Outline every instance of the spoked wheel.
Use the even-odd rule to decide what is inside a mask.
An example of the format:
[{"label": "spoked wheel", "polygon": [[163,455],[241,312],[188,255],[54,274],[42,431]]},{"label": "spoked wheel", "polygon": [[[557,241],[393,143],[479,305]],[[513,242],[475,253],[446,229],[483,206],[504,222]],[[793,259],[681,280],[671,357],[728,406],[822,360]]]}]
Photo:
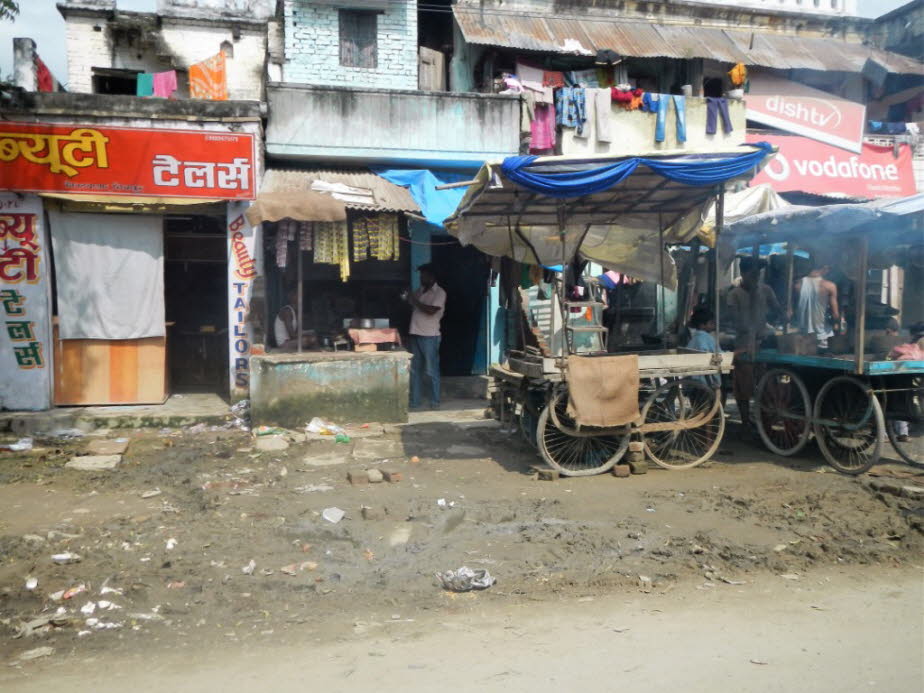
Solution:
[{"label": "spoked wheel", "polygon": [[628,447],[631,429],[628,425],[614,433],[611,429],[580,428],[567,413],[567,394],[561,393],[554,396],[538,417],[537,440],[540,453],[546,462],[565,476],[585,476],[599,474],[612,468],[624,455]]},{"label": "spoked wheel", "polygon": [[830,465],[842,473],[854,475],[863,473],[878,462],[882,451],[885,428],[884,416],[879,401],[866,383],[848,376],[839,376],[825,383],[817,397],[814,408],[814,432],[822,453]]},{"label": "spoked wheel", "polygon": [[898,455],[907,463],[918,466],[924,466],[924,376],[914,376],[911,380],[909,390],[899,393],[902,413],[891,413],[887,419],[886,428],[890,442]]},{"label": "spoked wheel", "polygon": [[759,434],[766,447],[777,455],[790,456],[799,452],[808,441],[811,429],[811,401],[807,390],[799,376],[787,369],[772,369],[761,378],[756,388],[755,399],[757,410],[756,423]]},{"label": "spoked wheel", "polygon": [[663,384],[652,393],[642,411],[642,429],[646,454],[656,464],[667,469],[682,469],[694,467],[709,459],[718,448],[724,435],[725,419],[718,393],[700,380],[685,378]]}]

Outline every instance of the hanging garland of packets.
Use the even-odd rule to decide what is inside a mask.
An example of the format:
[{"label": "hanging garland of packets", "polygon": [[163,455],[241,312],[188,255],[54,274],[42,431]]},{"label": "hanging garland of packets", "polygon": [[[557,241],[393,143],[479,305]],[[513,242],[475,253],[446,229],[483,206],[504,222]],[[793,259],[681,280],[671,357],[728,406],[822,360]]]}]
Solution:
[{"label": "hanging garland of packets", "polygon": [[[339,265],[341,281],[348,281],[350,273],[349,232],[346,222],[300,222],[285,218],[278,223],[276,238],[276,263],[279,268],[286,268],[288,260],[288,243],[297,239],[301,251],[314,251],[314,263]],[[400,249],[398,216],[393,213],[356,218],[353,223],[353,262],[371,259],[396,262],[400,257]]]}]

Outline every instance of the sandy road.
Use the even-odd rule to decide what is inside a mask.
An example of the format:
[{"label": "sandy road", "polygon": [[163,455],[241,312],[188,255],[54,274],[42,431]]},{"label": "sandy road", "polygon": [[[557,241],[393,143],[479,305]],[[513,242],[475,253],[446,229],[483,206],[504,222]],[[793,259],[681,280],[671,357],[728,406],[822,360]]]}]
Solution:
[{"label": "sandy road", "polygon": [[689,581],[663,594],[630,591],[598,597],[503,605],[479,595],[463,595],[446,601],[446,607],[413,620],[385,618],[360,624],[353,636],[325,643],[309,625],[300,633],[288,632],[283,643],[268,632],[261,643],[167,653],[154,659],[144,654],[37,660],[0,674],[0,687],[8,691],[222,691],[528,691],[532,693],[572,691],[803,691],[887,691],[891,693],[920,691],[924,685],[924,582],[921,570],[853,569],[807,575],[797,582],[765,574],[744,585],[719,585],[710,589]]}]

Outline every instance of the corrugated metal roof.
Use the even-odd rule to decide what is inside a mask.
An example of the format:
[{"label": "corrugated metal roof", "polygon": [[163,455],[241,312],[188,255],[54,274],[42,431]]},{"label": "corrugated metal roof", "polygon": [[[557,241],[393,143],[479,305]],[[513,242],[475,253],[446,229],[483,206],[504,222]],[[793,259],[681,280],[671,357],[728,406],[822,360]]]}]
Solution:
[{"label": "corrugated metal roof", "polygon": [[412,197],[408,189],[394,184],[369,171],[355,171],[312,169],[292,169],[266,168],[260,192],[268,193],[296,192],[309,190],[313,181],[319,180],[331,183],[340,183],[352,187],[370,190],[375,200],[376,205],[368,205],[352,202],[347,203],[348,208],[396,212],[400,210],[420,214],[420,208]]},{"label": "corrugated metal roof", "polygon": [[788,34],[675,24],[661,24],[622,19],[604,20],[550,14],[544,16],[489,12],[473,6],[453,5],[453,12],[466,41],[473,44],[498,46],[530,51],[575,54],[563,48],[566,39],[576,40],[589,51],[612,50],[621,55],[640,57],[702,58],[784,69],[806,69],[849,72],[860,72],[867,59],[872,57],[894,73],[924,75],[924,64],[905,56],[833,38],[804,37]]}]

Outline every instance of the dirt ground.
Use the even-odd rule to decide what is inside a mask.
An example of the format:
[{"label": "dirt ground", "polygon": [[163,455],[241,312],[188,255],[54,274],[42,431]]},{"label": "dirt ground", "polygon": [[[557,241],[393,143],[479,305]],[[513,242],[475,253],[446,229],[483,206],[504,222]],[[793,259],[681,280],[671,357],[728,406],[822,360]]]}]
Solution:
[{"label": "dirt ground", "polygon": [[[886,580],[919,566],[924,552],[924,502],[877,491],[874,477],[846,478],[823,465],[811,445],[799,459],[776,459],[747,441],[733,424],[715,460],[695,470],[669,472],[657,469],[621,480],[610,475],[548,482],[535,480],[530,467],[538,457],[521,439],[489,421],[442,422],[434,421],[401,427],[353,428],[351,444],[316,439],[290,443],[286,450],[260,452],[252,436],[236,429],[111,432],[106,438],[128,435],[132,440],[119,468],[98,472],[64,469],[66,461],[85,451],[93,435],[68,441],[38,440],[32,453],[0,453],[0,662],[11,664],[0,675],[0,686],[70,659],[180,653],[189,648],[259,647],[269,639],[337,642],[392,624],[473,610],[516,608],[564,599],[655,598],[677,590],[693,597],[769,579],[798,587],[832,570],[878,572]],[[481,593],[453,594],[440,588],[434,573],[463,566],[488,570],[498,583]],[[401,481],[352,486],[346,472],[370,468],[400,473]],[[885,465],[872,471],[902,485],[921,481],[907,466]],[[335,524],[321,517],[326,508],[342,508],[346,516]],[[75,552],[81,561],[59,565],[50,557]],[[43,646],[54,650],[43,658],[22,660]]]}]

